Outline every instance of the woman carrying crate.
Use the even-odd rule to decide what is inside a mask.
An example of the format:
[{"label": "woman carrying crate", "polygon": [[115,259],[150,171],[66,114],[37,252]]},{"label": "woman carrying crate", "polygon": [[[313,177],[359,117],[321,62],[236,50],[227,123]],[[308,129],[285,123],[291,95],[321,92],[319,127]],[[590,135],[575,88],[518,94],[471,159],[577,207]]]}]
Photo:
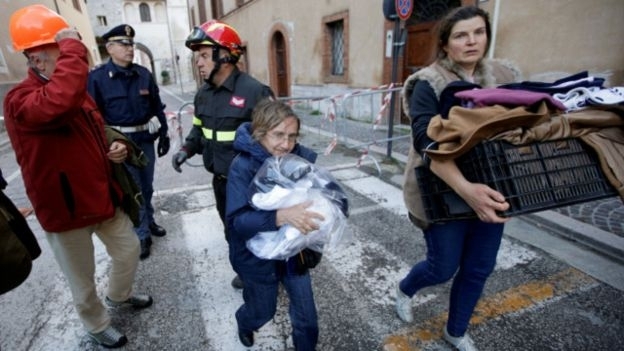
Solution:
[{"label": "woman carrying crate", "polygon": [[[458,350],[476,350],[473,341],[466,332],[471,316],[483,290],[486,281],[494,268],[506,218],[499,217],[496,211],[504,211],[510,208],[503,195],[484,184],[471,183],[466,180],[453,160],[447,161],[429,160],[424,150],[437,148],[437,144],[426,135],[427,127],[432,117],[441,113],[445,103],[440,95],[452,82],[454,86],[471,85],[477,87],[489,87],[520,80],[519,70],[509,62],[484,58],[490,45],[491,29],[488,14],[483,10],[473,6],[456,8],[440,21],[438,29],[438,44],[435,62],[411,75],[404,84],[403,97],[404,109],[411,119],[412,135],[412,146],[406,167],[404,197],[411,221],[423,230],[427,248],[427,258],[414,265],[408,274],[398,284],[396,290],[396,312],[403,321],[410,323],[413,319],[411,299],[420,289],[445,282],[453,278],[447,324],[443,331],[444,338]],[[429,166],[430,170],[450,186],[478,215],[478,219],[457,219],[439,223],[428,223],[423,209],[414,169],[423,163]]]}]

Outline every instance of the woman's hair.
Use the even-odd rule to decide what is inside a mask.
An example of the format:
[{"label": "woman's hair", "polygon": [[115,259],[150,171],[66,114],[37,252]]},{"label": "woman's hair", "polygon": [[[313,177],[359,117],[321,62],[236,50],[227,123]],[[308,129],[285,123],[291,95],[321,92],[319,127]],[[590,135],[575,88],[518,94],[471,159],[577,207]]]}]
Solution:
[{"label": "woman's hair", "polygon": [[470,19],[478,16],[484,19],[486,28],[487,40],[488,40],[484,54],[485,55],[489,50],[491,35],[491,27],[488,13],[482,9],[474,6],[457,7],[451,11],[438,23],[437,38],[438,38],[437,45],[436,59],[444,59],[447,55],[443,48],[447,45],[453,28],[457,22]]},{"label": "woman's hair", "polygon": [[290,106],[280,101],[274,100],[268,98],[259,101],[253,110],[251,126],[252,136],[254,140],[260,140],[271,130],[275,128],[287,118],[292,117],[297,120],[297,132],[299,132],[300,124],[300,120]]}]

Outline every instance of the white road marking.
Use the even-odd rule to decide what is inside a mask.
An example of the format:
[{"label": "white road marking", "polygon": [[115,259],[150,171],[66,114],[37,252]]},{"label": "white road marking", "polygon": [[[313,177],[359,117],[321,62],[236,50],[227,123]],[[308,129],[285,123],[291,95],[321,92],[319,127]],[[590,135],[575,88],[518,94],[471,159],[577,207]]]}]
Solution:
[{"label": "white road marking", "polygon": [[[205,257],[201,265],[196,265],[192,267],[194,274],[197,278],[197,290],[204,293],[199,303],[205,327],[205,331],[214,349],[219,350],[247,350],[238,339],[236,321],[234,316],[235,312],[243,303],[241,291],[237,291],[231,287],[230,282],[235,274],[232,268],[228,256],[228,247],[225,239],[221,222],[213,203],[204,203],[204,209],[197,212],[184,214],[181,218],[184,237],[189,252],[196,257]],[[264,348],[277,350],[282,348],[284,342],[281,335],[273,322],[269,322],[255,334],[256,343]],[[214,200],[209,196],[195,193],[196,200]]]},{"label": "white road marking", "polygon": [[[398,216],[406,217],[407,210],[404,204],[402,190],[395,186],[389,184],[376,177],[370,176],[360,170],[354,169],[347,169],[333,172],[334,177],[339,180],[344,185],[376,202],[378,205],[365,208],[365,210],[370,210],[374,207],[380,206],[391,211]],[[537,254],[533,251],[523,246],[515,244],[504,238],[497,259],[497,269],[510,269],[516,265],[526,263],[536,258]],[[359,210],[354,208],[354,212]]]},{"label": "white road marking", "polygon": [[[157,192],[158,197],[181,192],[192,192],[187,197],[188,212],[174,214],[180,216],[182,236],[189,253],[198,258],[191,268],[196,278],[197,290],[203,293],[199,303],[207,337],[212,347],[219,350],[247,350],[239,343],[234,314],[242,303],[242,294],[229,286],[234,274],[229,262],[227,245],[220,220],[214,206],[214,198],[210,186],[191,186]],[[384,247],[376,243],[357,239],[341,252],[327,255],[324,264],[328,265],[346,280],[359,274],[367,263],[364,256],[376,251],[380,257],[386,257],[389,261],[388,265],[369,270],[367,276],[358,278],[364,285],[362,289],[371,293],[370,299],[362,302],[390,306],[394,304],[394,283],[408,272],[412,263],[405,262],[385,251]],[[53,285],[46,303],[42,305],[41,319],[32,321],[32,326],[47,336],[32,339],[30,346],[33,350],[66,349],[76,345],[76,340],[85,338],[84,331],[71,302],[71,296],[60,271],[56,266],[49,271],[55,272],[47,277],[48,285]],[[348,168],[336,167],[333,175],[345,186],[379,204],[352,210],[354,214],[382,208],[402,217],[406,211],[403,202],[401,189],[352,167]],[[287,314],[275,318],[260,329],[256,334],[256,344],[264,349],[275,350],[293,346],[289,336],[290,326]],[[536,252],[504,239],[499,253],[497,269],[509,269],[517,265],[537,258]],[[94,240],[96,257],[96,279],[98,292],[105,291],[109,266],[108,257],[100,240]],[[414,297],[414,305],[424,304],[437,297],[430,293]],[[45,239],[42,243],[46,257],[50,255]],[[363,308],[360,313],[365,314],[368,309]],[[41,264],[43,260],[39,259],[35,264]],[[162,213],[166,218],[172,214]],[[366,318],[372,322],[376,318]]]}]

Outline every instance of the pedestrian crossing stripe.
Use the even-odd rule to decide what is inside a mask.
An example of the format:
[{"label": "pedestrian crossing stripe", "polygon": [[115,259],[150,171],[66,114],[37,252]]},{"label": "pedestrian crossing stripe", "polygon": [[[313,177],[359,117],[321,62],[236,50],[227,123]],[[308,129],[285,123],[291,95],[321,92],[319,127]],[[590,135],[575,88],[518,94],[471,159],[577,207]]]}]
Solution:
[{"label": "pedestrian crossing stripe", "polygon": [[[543,306],[550,301],[554,301],[569,294],[578,289],[587,290],[600,286],[596,280],[573,267],[559,272],[543,280],[529,282],[481,299],[477,305],[470,321],[471,325],[482,324],[505,315]],[[447,316],[446,312],[413,326],[410,326],[402,332],[388,336],[383,343],[383,351],[416,351],[424,349],[429,344],[442,340],[442,331],[446,324]]]}]

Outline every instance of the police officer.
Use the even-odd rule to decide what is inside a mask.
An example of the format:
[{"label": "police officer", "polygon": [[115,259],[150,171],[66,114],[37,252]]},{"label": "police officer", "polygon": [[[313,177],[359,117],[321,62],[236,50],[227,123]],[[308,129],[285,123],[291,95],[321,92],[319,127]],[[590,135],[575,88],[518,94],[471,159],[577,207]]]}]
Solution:
[{"label": "police officer", "polygon": [[113,28],[102,36],[110,58],[108,62],[95,69],[89,74],[88,87],[89,94],[94,98],[108,125],[113,126],[125,134],[140,147],[150,161],[145,168],[128,167],[143,194],[144,202],[140,210],[140,224],[135,230],[141,242],[140,258],[145,260],[150,254],[151,236],[166,236],[166,230],[154,222],[154,209],[151,203],[153,192],[153,181],[156,157],[153,143],[158,138],[157,153],[160,158],[168,152],[170,145],[167,123],[164,113],[164,107],[159,95],[159,89],[150,71],[144,67],[133,63],[134,55],[134,41],[135,31],[130,25],[122,24]]},{"label": "police officer", "polygon": [[[184,45],[196,53],[196,66],[205,83],[197,92],[194,99],[195,116],[193,118],[193,126],[180,150],[172,157],[172,166],[176,171],[181,172],[180,166],[189,158],[196,154],[202,154],[205,169],[213,174],[212,183],[218,212],[225,228],[226,182],[230,164],[235,154],[232,146],[236,130],[241,123],[251,120],[251,113],[257,102],[274,94],[270,88],[238,69],[237,64],[244,50],[242,46],[240,37],[234,28],[222,22],[211,20],[192,30]],[[236,276],[231,284],[236,288],[243,288],[242,282]]]}]

